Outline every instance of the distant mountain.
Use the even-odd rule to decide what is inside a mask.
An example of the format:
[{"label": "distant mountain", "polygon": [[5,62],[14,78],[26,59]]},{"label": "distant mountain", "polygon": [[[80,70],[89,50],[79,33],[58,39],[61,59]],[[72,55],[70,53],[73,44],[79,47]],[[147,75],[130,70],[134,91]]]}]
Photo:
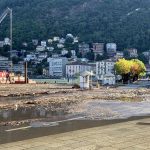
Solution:
[{"label": "distant mountain", "polygon": [[[14,22],[13,31],[15,43],[13,44],[17,45],[22,42],[27,41],[31,41],[31,39],[46,39],[58,35],[62,36],[68,34],[66,33],[71,33],[80,37],[80,40],[84,40],[87,42],[117,42],[119,50],[123,50],[123,48],[135,47],[140,51],[142,51],[150,49],[150,0],[0,0],[0,13],[2,13],[5,9],[7,7],[13,8],[13,14]],[[8,20],[6,19],[0,26],[0,38],[5,37],[8,33]]]}]

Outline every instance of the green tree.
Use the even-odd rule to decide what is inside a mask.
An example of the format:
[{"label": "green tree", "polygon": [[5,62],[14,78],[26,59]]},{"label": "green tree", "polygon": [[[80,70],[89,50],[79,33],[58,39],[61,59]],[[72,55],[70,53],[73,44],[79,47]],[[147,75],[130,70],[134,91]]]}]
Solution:
[{"label": "green tree", "polygon": [[91,61],[94,61],[94,54],[92,50],[90,53],[89,51],[86,55],[86,58]]}]

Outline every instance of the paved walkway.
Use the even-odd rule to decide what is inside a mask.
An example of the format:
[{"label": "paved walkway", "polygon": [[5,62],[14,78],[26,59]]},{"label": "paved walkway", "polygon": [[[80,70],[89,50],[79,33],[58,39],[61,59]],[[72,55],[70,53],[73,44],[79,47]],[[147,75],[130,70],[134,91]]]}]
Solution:
[{"label": "paved walkway", "polygon": [[121,123],[93,128],[76,131],[55,135],[48,136],[34,139],[28,140],[12,143],[0,145],[0,150],[150,150],[150,119],[141,119],[143,120],[129,121],[131,122]]}]

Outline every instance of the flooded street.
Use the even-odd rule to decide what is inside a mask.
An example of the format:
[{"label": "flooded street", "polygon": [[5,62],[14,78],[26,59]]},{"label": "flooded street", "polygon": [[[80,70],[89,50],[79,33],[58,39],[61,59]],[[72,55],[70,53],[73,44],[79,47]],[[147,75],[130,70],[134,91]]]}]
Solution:
[{"label": "flooded street", "polygon": [[72,89],[68,86],[64,87],[49,85],[41,85],[3,85],[0,89],[0,144],[5,143],[10,143],[10,142],[41,137],[48,135],[57,134],[77,130],[101,126],[115,123],[124,122],[132,120],[141,118],[150,117],[150,93],[150,89],[122,89],[112,88],[108,89],[104,88],[86,91]]}]

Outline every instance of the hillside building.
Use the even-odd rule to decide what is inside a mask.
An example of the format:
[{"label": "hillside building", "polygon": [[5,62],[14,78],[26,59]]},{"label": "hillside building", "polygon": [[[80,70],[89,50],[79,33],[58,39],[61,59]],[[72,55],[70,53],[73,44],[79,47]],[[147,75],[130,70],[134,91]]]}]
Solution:
[{"label": "hillside building", "polygon": [[93,43],[93,51],[96,57],[97,54],[98,56],[98,54],[102,56],[104,53],[104,43]]},{"label": "hillside building", "polygon": [[47,60],[49,64],[49,76],[56,77],[64,77],[66,72],[66,64],[68,63],[68,59],[65,57],[56,57],[52,58],[48,58]]},{"label": "hillside building", "polygon": [[84,43],[80,43],[82,44],[79,44],[79,53],[81,53],[83,57],[90,51],[90,47],[89,44]]},{"label": "hillside building", "polygon": [[92,69],[92,65],[89,64],[84,62],[80,62],[76,61],[77,62],[72,62],[67,64],[66,67],[66,77],[69,78],[74,78],[81,74],[83,72],[87,71],[91,71]]},{"label": "hillside building", "polygon": [[104,79],[104,75],[111,74],[115,74],[114,68],[115,62],[110,59],[106,60],[105,60],[98,62],[96,62],[96,75],[99,80],[103,80]]},{"label": "hillside building", "polygon": [[114,57],[116,55],[117,47],[116,43],[107,43],[106,46],[106,50],[109,57]]},{"label": "hillside building", "polygon": [[129,49],[125,50],[128,52],[129,56],[129,57],[133,58],[137,58],[138,56],[138,50],[134,48]]}]

